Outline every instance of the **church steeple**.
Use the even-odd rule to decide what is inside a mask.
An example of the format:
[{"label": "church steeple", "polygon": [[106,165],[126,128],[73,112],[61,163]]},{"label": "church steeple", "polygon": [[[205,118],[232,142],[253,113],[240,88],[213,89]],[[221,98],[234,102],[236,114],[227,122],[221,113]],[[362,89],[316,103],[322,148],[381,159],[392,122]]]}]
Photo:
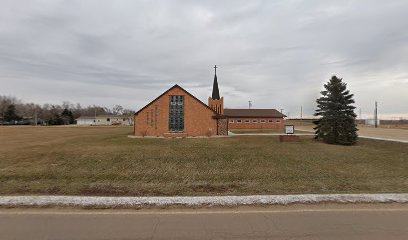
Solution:
[{"label": "church steeple", "polygon": [[217,67],[216,65],[214,66],[215,72],[213,86],[212,97],[211,95],[208,99],[208,106],[220,115],[223,115],[224,113],[224,98],[220,96],[218,85],[217,76],[216,71]]},{"label": "church steeple", "polygon": [[217,77],[216,71],[217,67],[216,65],[214,66],[215,72],[213,85],[212,98],[214,100],[219,100],[220,98],[219,90],[218,86]]}]

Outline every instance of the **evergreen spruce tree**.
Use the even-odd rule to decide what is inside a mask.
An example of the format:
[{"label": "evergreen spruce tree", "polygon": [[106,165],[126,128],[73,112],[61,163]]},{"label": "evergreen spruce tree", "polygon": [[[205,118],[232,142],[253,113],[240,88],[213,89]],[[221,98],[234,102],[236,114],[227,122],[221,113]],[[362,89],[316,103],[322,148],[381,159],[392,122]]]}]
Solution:
[{"label": "evergreen spruce tree", "polygon": [[354,112],[355,107],[351,105],[354,103],[353,96],[346,87],[347,84],[335,76],[333,76],[328,83],[324,85],[325,90],[321,92],[322,96],[316,100],[317,104],[317,109],[314,116],[320,116],[320,119],[314,122],[317,126],[315,128],[316,138],[320,138],[325,142],[330,144],[351,145],[355,144],[358,138],[356,125],[355,121],[356,115]]},{"label": "evergreen spruce tree", "polygon": [[16,108],[14,104],[10,104],[7,108],[6,112],[4,114],[4,120],[7,121],[16,121],[21,120],[21,117],[16,114]]},{"label": "evergreen spruce tree", "polygon": [[72,111],[67,109],[66,107],[61,114],[61,118],[63,119],[63,124],[67,125],[68,124],[73,124],[74,122],[74,117]]}]

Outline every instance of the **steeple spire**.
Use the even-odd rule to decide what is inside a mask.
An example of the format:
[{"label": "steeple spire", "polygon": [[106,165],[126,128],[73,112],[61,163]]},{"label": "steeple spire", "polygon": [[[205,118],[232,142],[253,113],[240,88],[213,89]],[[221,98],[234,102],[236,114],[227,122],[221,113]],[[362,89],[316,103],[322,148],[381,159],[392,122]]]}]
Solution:
[{"label": "steeple spire", "polygon": [[219,90],[218,85],[216,71],[217,67],[215,64],[214,68],[215,70],[214,81],[213,85],[212,98],[214,100],[219,100],[220,98]]}]

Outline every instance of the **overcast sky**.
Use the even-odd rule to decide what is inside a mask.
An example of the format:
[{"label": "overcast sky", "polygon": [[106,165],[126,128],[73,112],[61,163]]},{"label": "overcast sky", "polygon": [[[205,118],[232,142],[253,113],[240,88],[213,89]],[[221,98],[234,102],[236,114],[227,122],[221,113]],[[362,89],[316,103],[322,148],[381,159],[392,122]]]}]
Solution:
[{"label": "overcast sky", "polygon": [[254,108],[281,108],[292,117],[299,117],[301,104],[305,115],[311,115],[315,107],[315,101],[324,84],[335,74],[348,83],[348,87],[355,96],[357,111],[360,107],[364,115],[372,115],[375,100],[379,101],[379,112],[382,117],[408,117],[408,0],[313,1],[309,0],[239,1],[205,1],[65,0],[0,0],[0,95],[16,96],[26,102],[49,103],[61,104],[65,100],[85,106],[93,104],[111,106],[118,104],[136,111],[166,90],[177,83],[206,103],[211,92],[215,63],[218,67],[217,72],[221,95],[225,97],[225,106],[231,108],[246,108],[250,99]]}]

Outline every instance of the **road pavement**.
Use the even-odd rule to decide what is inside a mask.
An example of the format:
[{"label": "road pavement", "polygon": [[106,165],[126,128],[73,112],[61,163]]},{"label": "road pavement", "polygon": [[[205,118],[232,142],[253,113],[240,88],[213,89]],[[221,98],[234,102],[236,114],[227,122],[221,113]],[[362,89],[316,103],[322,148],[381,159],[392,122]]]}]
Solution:
[{"label": "road pavement", "polygon": [[[383,128],[365,127],[358,126],[358,134],[360,137],[380,140],[384,140],[401,142],[408,143],[408,130],[400,129]],[[299,130],[309,132],[314,132],[313,127],[312,125],[306,125],[302,126],[296,126],[296,129]]]},{"label": "road pavement", "polygon": [[356,205],[350,204],[330,205],[315,205],[275,207],[257,207],[214,209],[164,209],[130,210],[86,210],[64,209],[0,209],[0,239],[4,240],[13,239],[54,239],[58,240],[69,239],[170,239],[389,239],[408,239],[408,204],[390,204]]}]

